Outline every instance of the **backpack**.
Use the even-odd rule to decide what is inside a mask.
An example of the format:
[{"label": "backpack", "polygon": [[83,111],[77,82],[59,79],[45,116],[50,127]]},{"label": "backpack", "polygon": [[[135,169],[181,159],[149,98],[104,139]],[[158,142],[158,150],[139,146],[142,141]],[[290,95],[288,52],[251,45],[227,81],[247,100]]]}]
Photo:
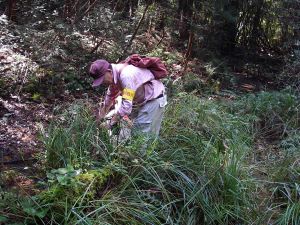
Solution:
[{"label": "backpack", "polygon": [[145,68],[151,71],[155,78],[156,79],[161,79],[166,77],[168,73],[166,68],[162,61],[157,57],[153,57],[141,56],[137,54],[133,54],[123,61],[122,62],[122,63],[126,63],[140,68]]}]

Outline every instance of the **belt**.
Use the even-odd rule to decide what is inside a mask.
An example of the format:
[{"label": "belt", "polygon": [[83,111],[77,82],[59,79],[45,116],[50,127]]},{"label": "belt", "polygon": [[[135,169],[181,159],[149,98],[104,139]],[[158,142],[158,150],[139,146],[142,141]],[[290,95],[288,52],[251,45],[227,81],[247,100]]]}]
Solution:
[{"label": "belt", "polygon": [[[162,93],[161,94],[157,96],[157,97],[150,100],[143,104],[143,105],[147,103],[153,101],[162,97],[166,94]],[[138,109],[138,107],[143,106],[141,105],[137,107]]]}]

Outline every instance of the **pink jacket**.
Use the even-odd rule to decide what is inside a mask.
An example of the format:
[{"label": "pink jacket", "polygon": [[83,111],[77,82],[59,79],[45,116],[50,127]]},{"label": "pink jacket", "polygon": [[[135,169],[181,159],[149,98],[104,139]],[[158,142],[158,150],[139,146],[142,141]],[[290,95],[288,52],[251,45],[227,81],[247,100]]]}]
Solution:
[{"label": "pink jacket", "polygon": [[133,105],[143,105],[147,102],[157,97],[165,91],[165,88],[162,82],[158,80],[155,80],[153,74],[147,69],[139,68],[132,65],[128,65],[124,67],[124,64],[112,64],[113,78],[113,84],[110,85],[106,94],[104,104],[109,107],[113,104],[116,97],[121,94],[122,96],[122,103],[118,113],[121,116],[130,115]]}]

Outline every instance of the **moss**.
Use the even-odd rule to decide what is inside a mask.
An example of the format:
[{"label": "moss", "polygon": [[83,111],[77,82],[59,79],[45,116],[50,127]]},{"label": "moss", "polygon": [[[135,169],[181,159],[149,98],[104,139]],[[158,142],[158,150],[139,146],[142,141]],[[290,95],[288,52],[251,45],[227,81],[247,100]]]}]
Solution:
[{"label": "moss", "polygon": [[[58,183],[55,183],[50,186],[48,190],[43,191],[39,196],[39,199],[44,203],[57,203],[58,205],[62,202],[68,202],[72,205],[74,205],[78,199],[83,198],[82,201],[87,202],[96,198],[99,191],[105,184],[109,178],[112,174],[111,169],[107,167],[101,170],[90,170],[84,173],[78,175],[71,181],[69,185],[62,185]],[[62,204],[62,210],[65,208]],[[88,187],[88,192],[87,190]]]},{"label": "moss", "polygon": [[95,178],[95,182],[100,185],[101,185],[107,181],[107,179],[112,173],[110,168],[105,168],[101,170],[91,170],[81,174],[76,177],[76,181],[77,180],[85,184],[90,184]]}]

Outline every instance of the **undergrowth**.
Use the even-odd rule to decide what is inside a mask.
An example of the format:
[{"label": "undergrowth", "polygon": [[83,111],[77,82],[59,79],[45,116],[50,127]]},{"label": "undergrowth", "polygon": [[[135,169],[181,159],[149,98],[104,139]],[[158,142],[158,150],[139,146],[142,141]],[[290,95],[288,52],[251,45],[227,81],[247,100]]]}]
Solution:
[{"label": "undergrowth", "polygon": [[[0,206],[0,221],[9,224],[17,221],[29,224],[272,224],[299,224],[299,170],[299,98],[289,90],[275,93],[260,93],[256,95],[248,95],[233,101],[225,101],[200,98],[191,94],[179,93],[172,98],[167,108],[159,140],[146,143],[142,136],[125,144],[113,145],[110,141],[107,131],[94,122],[90,105],[85,102],[77,102],[64,110],[43,134],[46,151],[46,165],[47,179],[41,185],[41,191],[34,196],[21,196],[3,189],[0,194],[3,201]],[[283,155],[271,163],[266,161],[268,175],[262,179],[251,174],[252,168],[256,166],[249,163],[249,159],[255,149],[255,144],[260,137],[269,141],[276,139],[276,145]],[[264,205],[258,195],[260,187],[268,190]],[[282,128],[276,138],[270,130],[277,126],[278,122]],[[146,147],[145,155],[140,153]]]}]

